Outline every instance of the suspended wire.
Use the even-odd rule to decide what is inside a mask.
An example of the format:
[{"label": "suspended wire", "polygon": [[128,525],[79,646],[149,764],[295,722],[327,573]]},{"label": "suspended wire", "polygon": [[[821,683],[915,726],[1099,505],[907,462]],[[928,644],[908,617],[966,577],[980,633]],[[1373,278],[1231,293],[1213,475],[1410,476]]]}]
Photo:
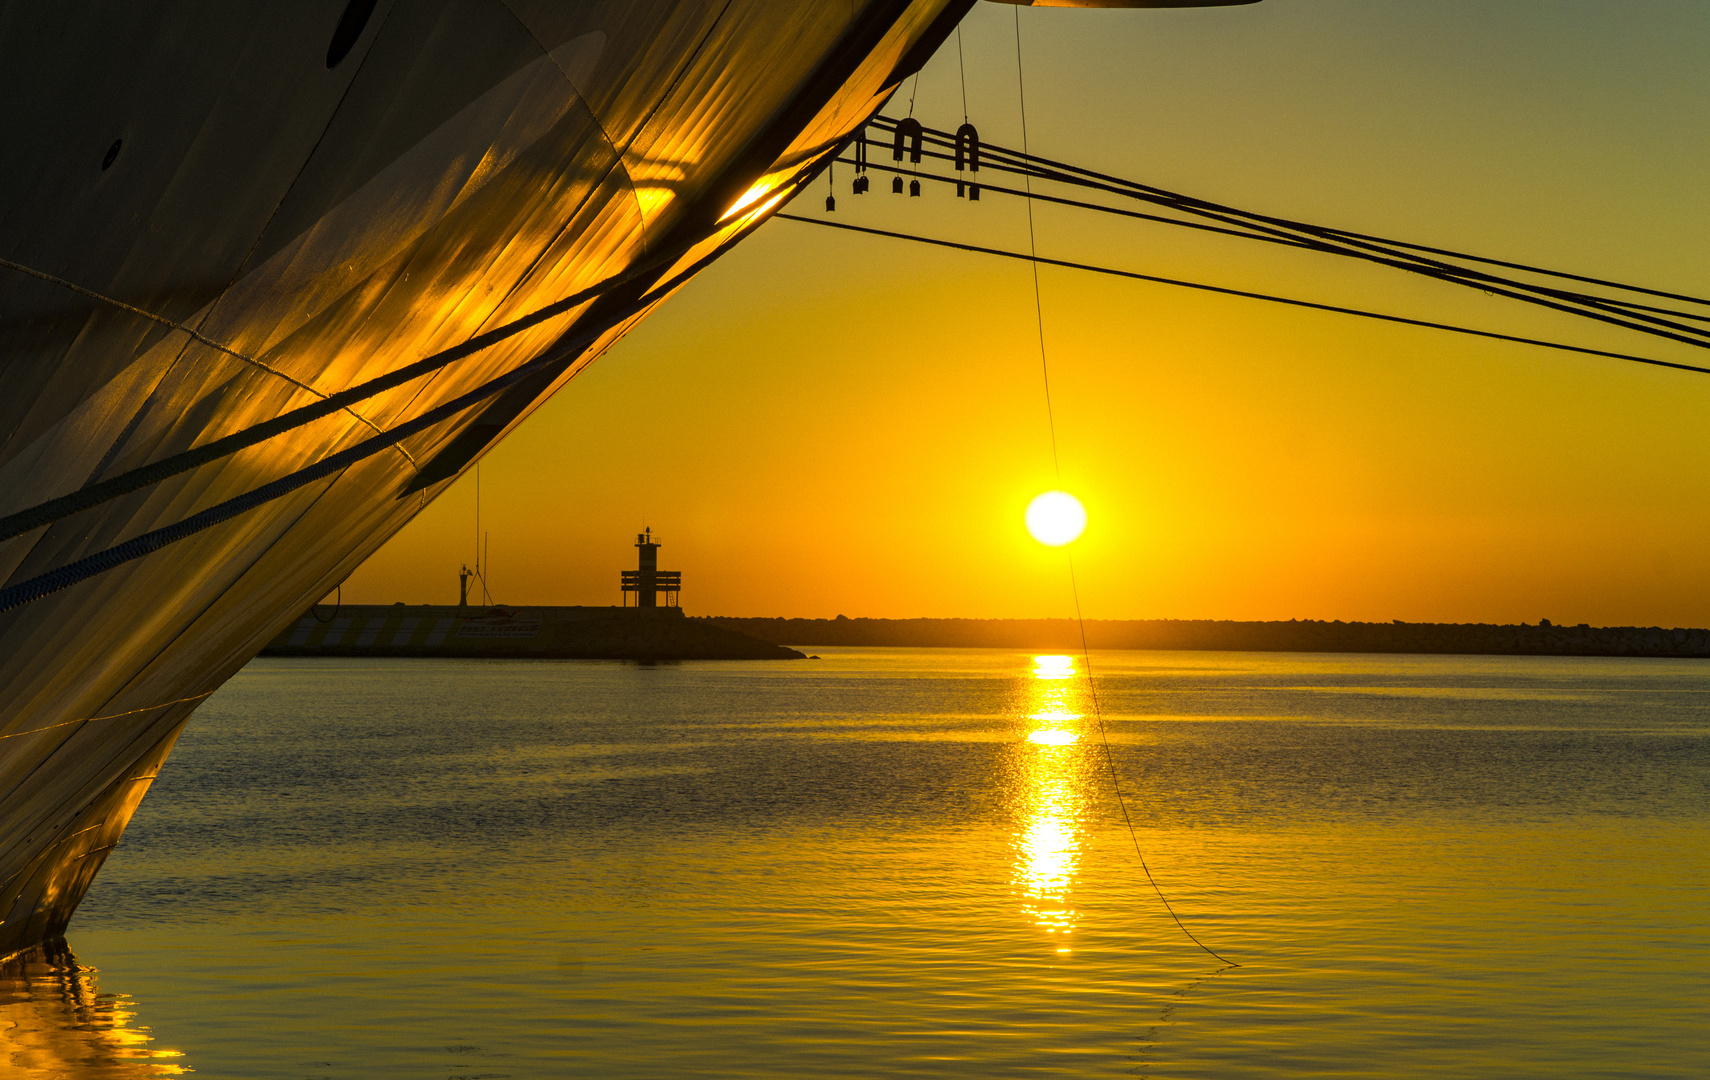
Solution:
[{"label": "suspended wire", "polygon": [[[1710,347],[1710,331],[1640,314],[1638,310],[1663,312],[1677,318],[1703,319],[1704,316],[1512,280],[1464,267],[1458,267],[1369,243],[1346,241],[1334,230],[1243,211],[1172,194],[1155,195],[1143,190],[1129,190],[1006,162],[1002,155],[1022,156],[995,146],[988,154],[988,168],[1109,192],[1252,230],[1254,239],[1271,238],[1325,252],[1374,262],[1587,317],[1695,345]],[[1112,213],[1112,208],[1088,203],[1085,208]],[[948,161],[948,154],[928,152],[922,155]],[[1633,317],[1660,329],[1628,322]],[[1517,295],[1509,290],[1519,290],[1530,295]],[[1684,338],[1670,329],[1693,336]]]},{"label": "suspended wire", "polygon": [[[1137,857],[1148,880],[1166,911],[1185,936],[1202,950],[1225,964],[1237,966],[1204,944],[1186,927],[1151,873],[1126,803],[1098,696],[1082,610],[1072,552],[1066,552],[1071,591],[1083,648],[1083,657],[1091,702],[1114,794]],[[1031,268],[1044,397],[1055,477],[1059,491],[1063,489],[1061,467],[1051,396],[1047,348],[1043,322],[1043,313],[1032,199],[1026,200],[1030,249],[1028,259]],[[1018,6],[1014,9],[1018,89],[1023,153],[1027,152],[1027,128],[1020,19]],[[1032,177],[1023,178],[1030,195]]]},{"label": "suspended wire", "polygon": [[1166,277],[982,246],[783,213],[777,213],[774,218],[1010,259],[1035,260],[1041,264],[1202,291],[1479,337],[1637,363],[1696,373],[1710,374],[1710,367],[1702,367],[1633,354],[1599,349],[1376,312]]},{"label": "suspended wire", "polygon": [[[1325,250],[1321,247],[1284,235],[1255,232],[1209,224],[1199,221],[1184,220],[1045,194],[1029,190],[982,183],[981,192],[1009,195],[1036,201],[1180,227],[1304,250]],[[1710,314],[1683,312],[1605,298],[1607,302],[1647,311],[1661,312],[1680,318],[1710,321]],[[957,184],[956,177],[923,173],[921,178],[944,184]],[[868,167],[878,171],[902,172],[906,170],[875,163]],[[1401,263],[1371,256],[1367,261],[1404,268]],[[949,156],[923,152],[923,156],[939,157],[949,161]]]},{"label": "suspended wire", "polygon": [[968,123],[967,93],[966,89],[965,66],[963,55],[961,24],[957,25],[957,39],[958,61],[961,90],[964,123]]},{"label": "suspended wire", "polygon": [[[112,308],[138,316],[180,333],[213,350],[255,367],[315,396],[324,397],[318,390],[270,364],[232,348],[204,334],[198,329],[159,314],[85,287],[69,280],[8,259],[0,258],[0,267],[38,279]],[[349,410],[352,418],[378,432],[379,426],[353,410]]]},{"label": "suspended wire", "polygon": [[[1710,305],[1709,299],[1590,277],[1444,249],[1389,239],[1347,230],[1325,229],[1341,236],[1494,265],[1560,278],[1703,305]],[[1031,160],[1049,168],[1083,175],[1102,182],[1130,186],[1136,189],[1160,195],[1182,198],[1164,190],[1038,156],[1031,156]],[[934,129],[923,129],[929,135],[941,136],[945,134]],[[875,117],[876,124],[895,123],[883,117]],[[1271,219],[1280,222],[1287,219]]]},{"label": "suspended wire", "polygon": [[[1312,229],[1352,239],[1362,240],[1547,275],[1710,306],[1710,299],[1658,290],[1437,248],[1350,231],[1309,225],[1281,218],[1250,215],[1280,224]],[[1031,154],[1024,155],[992,145],[992,154],[1016,159],[1024,167],[1073,174],[1098,182],[1179,202],[1239,213],[1246,213],[1162,189]],[[947,133],[934,129],[922,128],[929,142],[952,146]],[[896,122],[882,116],[875,117],[873,123],[882,129]]]},{"label": "suspended wire", "polygon": [[484,600],[488,591],[483,577],[480,517],[481,505],[481,494],[480,473],[481,463],[478,458],[474,466],[475,477],[474,554],[476,578],[481,581]]},{"label": "suspended wire", "polygon": [[[987,155],[994,171],[1026,172],[1035,177],[1062,182],[1154,203],[1177,211],[1237,225],[1272,236],[1281,237],[1336,254],[1387,262],[1400,268],[1422,272],[1487,290],[1497,286],[1528,290],[1540,296],[1596,306],[1608,311],[1611,304],[1620,314],[1633,316],[1632,307],[1671,314],[1675,317],[1702,318],[1699,314],[1661,309],[1609,297],[1603,297],[1503,278],[1467,267],[1457,267],[1422,258],[1402,248],[1419,246],[1398,244],[1386,249],[1380,243],[1353,239],[1362,236],[1267,215],[1255,214],[1087,171],[1095,180],[1069,175],[1055,167],[1042,169],[1037,163],[1049,160],[992,146]],[[1647,321],[1703,337],[1710,332],[1654,319]],[[1529,271],[1574,281],[1582,278],[1531,267]],[[1658,291],[1609,283],[1611,287],[1652,294]],[[935,145],[945,145],[945,133],[934,131],[930,137]],[[948,161],[948,154],[931,153],[933,157]],[[1617,324],[1636,329],[1645,329],[1619,320]],[[1686,296],[1687,302],[1704,303]]]},{"label": "suspended wire", "polygon": [[[1710,347],[1710,328],[1687,325],[1676,320],[1710,321],[1710,315],[1659,307],[1617,297],[1597,296],[1574,290],[1518,280],[1422,256],[1419,251],[1453,253],[1241,210],[1056,162],[1030,153],[982,143],[982,167],[1028,177],[1027,191],[986,188],[1023,197],[1059,201],[1032,192],[1031,179],[1042,179],[1139,200],[1202,219],[1196,223],[1177,218],[1147,218],[1164,224],[1205,228],[1204,221],[1214,221],[1230,228],[1212,230],[1359,259],[1699,347]],[[1604,287],[1710,305],[1709,300],[1473,256],[1464,256],[1468,261],[1507,266],[1562,280],[1600,284]],[[935,129],[922,129],[926,142],[936,147],[953,148],[953,136]],[[1063,201],[1083,209],[1135,217],[1135,213],[1097,204]],[[951,154],[928,149],[923,156],[951,161]],[[881,130],[895,122],[881,116],[873,123]]]},{"label": "suspended wire", "polygon": [[[1386,243],[1432,254],[1461,259],[1612,288],[1691,303],[1710,304],[1710,300],[1558,271],[1552,271],[1524,264],[1394,240],[1385,241],[1381,238],[1344,230],[1335,230],[1338,234],[1352,238]],[[1710,316],[1677,313],[1684,317],[1705,318]],[[1665,311],[1670,309],[1650,308],[1648,310]]]},{"label": "suspended wire", "polygon": [[318,622],[324,624],[330,623],[337,618],[338,613],[342,606],[342,581],[336,588],[335,608],[333,613],[326,619],[321,619],[318,613],[319,602],[311,606],[310,615]]},{"label": "suspended wire", "polygon": [[[1026,200],[1029,241],[1029,261],[1031,269],[1043,389],[1054,468],[1059,490],[1062,485],[1050,385],[1045,334],[1044,329],[1032,198]],[[1016,44],[1017,72],[1023,154],[1027,152],[1027,130],[1019,10],[1018,6],[1014,9]],[[1025,177],[1029,196],[1031,193],[1031,177]]]},{"label": "suspended wire", "polygon": [[63,721],[28,730],[7,733],[0,735],[0,739],[18,738],[66,727],[128,717],[194,701],[199,701],[211,696],[214,691],[209,691],[187,697],[112,714]]},{"label": "suspended wire", "polygon": [[[1306,250],[1311,250],[1310,245],[1298,240],[1176,218],[1045,194],[1027,189],[1017,189],[988,183],[982,180],[979,186],[982,193],[998,193],[1050,204],[1095,211],[1112,215],[1153,222]],[[956,177],[924,173],[920,177],[943,184],[956,184]],[[911,170],[870,162],[866,167],[872,170],[905,173]],[[939,155],[923,150],[923,157],[940,157],[950,161],[949,155]],[[849,159],[838,158],[846,163]],[[1710,319],[1710,315],[1700,317]]]}]

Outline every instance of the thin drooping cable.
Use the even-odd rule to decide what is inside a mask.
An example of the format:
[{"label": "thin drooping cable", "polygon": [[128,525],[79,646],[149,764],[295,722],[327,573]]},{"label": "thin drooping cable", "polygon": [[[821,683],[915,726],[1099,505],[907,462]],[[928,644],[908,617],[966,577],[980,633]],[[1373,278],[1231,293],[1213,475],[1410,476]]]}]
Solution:
[{"label": "thin drooping cable", "polygon": [[63,721],[32,729],[0,735],[0,739],[17,738],[75,725],[122,718],[166,708],[171,706],[204,699],[210,696],[215,691],[209,691],[187,697],[112,714]]},{"label": "thin drooping cable", "polygon": [[[280,478],[193,515],[0,590],[0,612],[29,603],[161,549],[341,471],[413,435],[418,434],[531,377],[590,345],[604,330],[581,335],[546,354],[383,433]],[[727,241],[626,307],[619,323],[663,299],[714,260],[728,245]]]},{"label": "thin drooping cable", "polygon": [[[1082,611],[1072,553],[1066,550],[1072,596],[1083,648],[1083,656],[1089,692],[1114,794],[1139,862],[1148,880],[1166,911],[1186,937],[1202,950],[1225,964],[1240,966],[1218,954],[1202,942],[1189,930],[1175,911],[1151,872],[1127,807],[1098,697]],[[1062,477],[1050,390],[1048,360],[1043,320],[1032,203],[1030,198],[1027,202],[1030,246],[1029,260],[1032,271],[1042,379],[1054,470],[1058,491],[1062,490]],[[1019,5],[1014,11],[1016,42],[1017,73],[1023,149],[1026,153],[1027,136]]]},{"label": "thin drooping cable", "polygon": [[[8,259],[0,258],[0,266],[54,285],[102,304],[140,317],[177,332],[185,334],[193,340],[217,352],[246,363],[312,394],[325,397],[320,392],[283,371],[261,360],[234,349],[202,333],[197,329],[159,314],[85,287],[69,280]],[[353,417],[375,431],[381,430],[376,424],[352,410]]]},{"label": "thin drooping cable", "polygon": [[1090,651],[1080,604],[1072,551],[1066,550],[1072,593],[1076,609],[1076,617],[1083,648],[1083,661],[1086,668],[1089,694],[1091,699],[1104,753],[1119,807],[1139,861],[1158,898],[1180,930],[1199,948],[1220,961],[1233,967],[1243,966],[1220,955],[1200,941],[1185,925],[1177,914],[1151,872],[1142,850],[1122,792],[1112,750],[1103,718],[1090,656]]},{"label": "thin drooping cable", "polygon": [[981,246],[782,213],[777,218],[851,232],[1012,259],[1036,261],[1041,264],[1273,303],[1501,341],[1649,365],[1695,373],[1710,374],[1710,367],[1703,367],[1638,355],[1394,315],[1165,277]]},{"label": "thin drooping cable", "polygon": [[[455,362],[471,357],[502,341],[668,265],[708,237],[700,237],[663,250],[638,265],[448,349],[243,430],[0,518],[0,541],[7,540],[233,454],[337,412],[355,403],[439,370]],[[577,339],[604,332],[630,316],[627,312],[603,320]]]},{"label": "thin drooping cable", "polygon": [[[1043,320],[1033,208],[1033,203],[1030,197],[1026,202],[1030,250],[1029,256],[1035,305],[1037,335],[1039,346],[1044,394],[1054,469],[1060,489],[1061,474],[1051,397]],[[1019,6],[1014,9],[1018,88],[1022,141],[1024,154],[1028,143],[1027,133]],[[1031,177],[1025,179],[1030,194]]]},{"label": "thin drooping cable", "polygon": [[475,566],[477,579],[482,581],[482,589],[484,599],[487,593],[485,582],[481,579],[482,571],[481,532],[480,521],[481,499],[480,470],[481,462],[478,458],[474,466],[475,475],[475,495],[474,538]]},{"label": "thin drooping cable", "polygon": [[320,624],[328,624],[337,618],[338,613],[342,606],[342,581],[337,587],[334,612],[326,619],[321,619],[318,614],[319,602],[311,606],[309,614]]},{"label": "thin drooping cable", "polygon": [[957,38],[958,60],[964,123],[968,123],[968,115],[965,70],[965,61],[963,55],[961,25],[957,25]]}]

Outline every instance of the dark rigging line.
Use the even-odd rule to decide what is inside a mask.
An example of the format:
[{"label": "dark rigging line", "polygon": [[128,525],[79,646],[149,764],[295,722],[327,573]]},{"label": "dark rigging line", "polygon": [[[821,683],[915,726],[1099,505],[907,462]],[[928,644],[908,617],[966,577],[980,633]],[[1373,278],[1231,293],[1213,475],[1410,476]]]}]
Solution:
[{"label": "dark rigging line", "polygon": [[[1657,318],[1640,311],[1656,311],[1701,322],[1704,317],[1505,278],[1468,267],[1446,264],[1399,249],[1408,245],[1383,246],[1386,241],[1368,242],[1352,238],[1360,235],[1238,209],[1130,181],[1119,180],[1069,166],[1041,167],[1047,159],[989,144],[983,148],[986,168],[1016,173],[1132,198],[1289,240],[1323,252],[1372,261],[1395,268],[1642,332],[1709,348],[1700,338],[1710,336],[1710,330]],[[922,128],[922,135],[936,145],[951,146],[946,132]],[[896,122],[882,117],[875,124],[881,129]],[[933,159],[950,160],[947,154],[927,152]],[[1662,327],[1694,336],[1686,337],[1654,328]],[[1095,181],[1071,174],[1075,172],[1100,178]],[[1655,326],[1641,326],[1625,320],[1636,319]]]},{"label": "dark rigging line", "polygon": [[[1505,278],[1469,267],[1447,264],[1411,253],[1423,248],[1380,240],[1365,242],[1358,234],[1242,210],[1123,180],[1115,183],[1095,182],[1038,167],[1045,159],[991,145],[985,146],[986,168],[1032,176],[1148,202],[1287,239],[1324,252],[1373,261],[1396,268],[1603,321],[1626,328],[1703,346],[1696,338],[1710,335],[1710,331],[1642,314],[1647,310],[1702,322],[1705,316]],[[1631,318],[1695,336],[1691,339],[1592,312]],[[944,132],[931,132],[933,144],[950,145]],[[1533,268],[1533,272],[1576,280],[1581,277]],[[1657,292],[1608,282],[1611,287],[1649,293]],[[1591,311],[1565,307],[1551,300],[1576,304]],[[929,153],[934,158],[949,160],[949,154]],[[1532,295],[1514,295],[1512,288]]]},{"label": "dark rigging line", "polygon": [[[1303,241],[1137,211],[990,184],[982,181],[979,186],[982,193],[997,193],[1036,201],[1082,209],[1224,235],[1309,250],[1311,246]],[[870,170],[906,174],[909,170],[870,161],[863,166]],[[958,181],[953,177],[922,172],[921,178],[952,185]],[[924,156],[949,160],[950,156],[925,151]],[[837,162],[855,165],[854,159],[838,158]],[[1710,314],[1701,318],[1710,319]],[[876,145],[869,139],[869,145]]]},{"label": "dark rigging line", "polygon": [[1702,367],[1647,357],[1465,327],[1194,282],[950,241],[777,212],[775,218],[1005,258],[1036,261],[1042,265],[1050,265],[1119,277],[1377,320],[1662,367],[1695,373],[1710,374],[1710,367]]},{"label": "dark rigging line", "polygon": [[[1097,693],[1096,684],[1086,634],[1072,552],[1066,550],[1071,590],[1083,647],[1083,656],[1090,695],[1113,790],[1137,857],[1148,880],[1165,909],[1181,931],[1199,948],[1223,963],[1240,966],[1226,959],[1199,940],[1183,923],[1150,871],[1126,804]],[[1062,491],[1062,476],[1050,390],[1047,351],[1044,330],[1032,200],[1027,200],[1030,250],[1028,258],[1032,272],[1042,377],[1053,461],[1058,490]],[[1014,10],[1018,85],[1023,153],[1027,152],[1027,133],[1021,32],[1018,6]],[[1031,177],[1023,177],[1028,191],[1031,195]]]},{"label": "dark rigging line", "polygon": [[[1353,258],[1536,305],[1699,347],[1710,347],[1710,329],[1686,326],[1636,312],[1644,311],[1701,321],[1710,321],[1710,314],[1688,313],[1604,297],[1594,297],[1501,279],[1460,268],[1418,261],[1400,252],[1392,258],[1374,251],[1351,250],[1318,240],[1304,239],[1273,228],[1252,225],[1235,216],[1205,213],[1213,220],[1262,229],[1262,233],[1212,225],[1032,192],[1029,182],[1027,191],[983,183],[981,191],[1001,194],[1301,249]],[[1500,286],[1509,286],[1563,299],[1567,302],[1679,330],[1695,336],[1688,337],[1602,316],[1535,296],[1521,295]],[[1005,168],[988,160],[985,169],[1017,173],[1027,178],[1041,175],[1027,170]],[[954,177],[918,173],[918,166],[913,174],[944,184],[958,183]],[[907,171],[876,163],[867,166],[878,171],[900,172]],[[923,156],[950,161],[950,155],[924,151]]]},{"label": "dark rigging line", "polygon": [[[1240,210],[1124,181],[1121,187],[1006,162],[1006,155],[1026,161],[1045,160],[986,144],[982,148],[983,167],[1101,191],[1154,204],[1252,230],[1248,238],[1270,240],[1375,263],[1636,331],[1701,347],[1710,347],[1710,329],[1688,326],[1638,312],[1659,310],[1678,317],[1701,319],[1706,317],[1512,280],[1465,267],[1454,266],[1371,243],[1348,239],[1336,230]],[[1122,212],[1095,204],[1079,204],[1083,208],[1116,213]],[[923,156],[950,161],[950,155],[925,151]],[[942,141],[943,133],[934,131],[935,143]],[[1637,319],[1651,327],[1626,320]],[[1171,224],[1188,223],[1159,219]]]},{"label": "dark rigging line", "polygon": [[[1710,305],[1710,299],[1644,287],[1460,252],[1339,229],[1323,229],[1347,238],[1371,241],[1449,257],[1465,259],[1534,273],[1703,305]],[[1173,192],[1035,155],[1028,155],[1030,161],[1045,166],[1170,199],[1189,199]],[[934,129],[923,129],[928,136],[935,136],[937,141],[947,140],[948,134]],[[882,129],[888,124],[894,126],[895,122],[883,117],[875,117],[874,125]],[[1002,148],[982,144],[982,153],[1007,153]],[[1274,222],[1299,225],[1286,219],[1271,218]],[[1205,206],[1219,207],[1213,202]]]},{"label": "dark rigging line", "polygon": [[[1710,300],[1565,272],[1548,270],[1524,264],[1401,241],[1389,240],[1346,230],[1335,229],[1331,231],[1350,238],[1380,242],[1447,257],[1463,259],[1537,274],[1550,276],[1697,304],[1710,304]],[[1647,310],[1667,310],[1652,308]],[[1701,318],[1705,316],[1685,316]]]},{"label": "dark rigging line", "polygon": [[964,123],[968,123],[967,95],[966,90],[965,63],[963,57],[961,25],[957,25],[957,39],[959,74],[960,78]]}]

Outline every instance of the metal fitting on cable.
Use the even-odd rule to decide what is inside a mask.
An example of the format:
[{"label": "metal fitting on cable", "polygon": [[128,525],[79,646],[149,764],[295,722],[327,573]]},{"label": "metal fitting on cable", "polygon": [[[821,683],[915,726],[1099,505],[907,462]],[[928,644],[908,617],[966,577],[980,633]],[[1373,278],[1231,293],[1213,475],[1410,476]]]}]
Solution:
[{"label": "metal fitting on cable", "polygon": [[895,130],[893,153],[893,159],[899,161],[903,160],[905,137],[909,143],[909,156],[912,163],[922,162],[923,142],[923,127],[918,121],[910,117],[899,122]]},{"label": "metal fitting on cable", "polygon": [[852,185],[852,193],[858,195],[866,193],[869,189],[870,181],[868,177],[864,175],[867,168],[867,146],[866,127],[864,125],[856,130],[854,138],[855,160],[854,167],[857,175]]},{"label": "metal fitting on cable", "polygon": [[[973,124],[964,122],[956,131],[955,157],[954,162],[957,172],[967,171],[978,172],[980,167],[979,162],[979,136]],[[978,183],[968,183],[966,197],[973,201],[979,201],[980,189]],[[956,194],[959,198],[964,196],[964,182],[958,178]]]}]

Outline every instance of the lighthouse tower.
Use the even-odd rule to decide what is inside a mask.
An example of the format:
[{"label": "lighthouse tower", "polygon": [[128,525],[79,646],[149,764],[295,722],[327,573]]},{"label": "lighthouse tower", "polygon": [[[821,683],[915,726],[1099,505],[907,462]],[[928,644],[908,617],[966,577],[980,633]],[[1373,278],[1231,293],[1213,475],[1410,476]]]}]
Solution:
[{"label": "lighthouse tower", "polygon": [[666,607],[676,607],[679,601],[681,573],[676,571],[662,571],[658,569],[657,552],[661,545],[651,537],[651,528],[637,535],[638,570],[621,572],[621,587],[625,606],[629,606],[629,594],[634,593],[636,607],[649,609],[659,607],[659,593],[665,593]]}]

